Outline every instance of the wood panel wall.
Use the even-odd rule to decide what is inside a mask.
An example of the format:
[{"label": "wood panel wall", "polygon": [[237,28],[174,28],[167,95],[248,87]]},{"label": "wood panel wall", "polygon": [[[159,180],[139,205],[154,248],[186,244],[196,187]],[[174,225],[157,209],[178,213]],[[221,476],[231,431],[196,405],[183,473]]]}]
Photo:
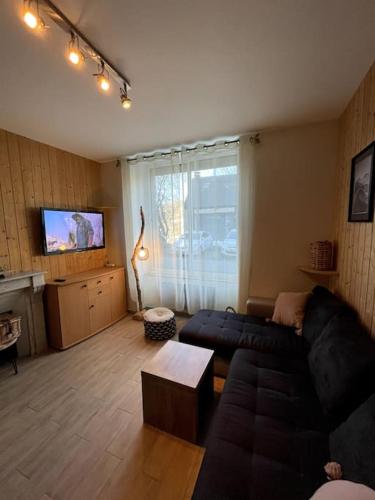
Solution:
[{"label": "wood panel wall", "polygon": [[17,271],[41,270],[46,272],[46,278],[50,279],[103,266],[106,260],[106,249],[56,256],[43,256],[41,246],[41,229],[39,208],[43,206],[57,208],[78,208],[85,209],[95,206],[100,188],[100,164],[0,129],[0,267]]},{"label": "wood panel wall", "polygon": [[336,280],[335,287],[338,293],[358,311],[363,322],[373,336],[375,336],[375,231],[373,223],[348,223],[349,188],[352,158],[370,143],[375,140],[375,64],[374,64],[357,90],[340,120],[340,133],[338,157],[338,204],[336,230],[338,268],[340,275]]}]

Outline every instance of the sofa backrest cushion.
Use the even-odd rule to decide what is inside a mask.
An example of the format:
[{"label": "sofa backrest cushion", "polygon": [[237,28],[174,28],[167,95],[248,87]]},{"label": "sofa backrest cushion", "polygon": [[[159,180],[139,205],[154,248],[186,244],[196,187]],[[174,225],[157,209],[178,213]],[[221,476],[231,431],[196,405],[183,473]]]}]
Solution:
[{"label": "sofa backrest cushion", "polygon": [[375,395],[374,394],[352,413],[347,420],[340,425],[337,429],[330,434],[330,449],[331,459],[339,463],[342,467],[344,479],[362,483],[374,489],[375,488]]},{"label": "sofa backrest cushion", "polygon": [[339,314],[332,318],[319,337],[312,346],[308,355],[309,367],[316,391],[325,413],[340,422],[342,421],[373,392],[375,376],[375,343],[367,334],[356,319],[351,315]]},{"label": "sofa backrest cushion", "polygon": [[302,331],[302,334],[309,344],[312,345],[320,335],[332,317],[341,312],[355,315],[354,311],[341,300],[327,289],[321,286],[316,286],[313,290],[311,295],[306,305]]}]

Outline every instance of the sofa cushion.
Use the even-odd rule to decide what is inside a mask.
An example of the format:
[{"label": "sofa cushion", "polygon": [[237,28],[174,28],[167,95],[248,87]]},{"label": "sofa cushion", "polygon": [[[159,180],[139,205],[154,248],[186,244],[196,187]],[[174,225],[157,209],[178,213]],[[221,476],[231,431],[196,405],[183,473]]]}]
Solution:
[{"label": "sofa cushion", "polygon": [[291,500],[306,500],[325,480],[323,465],[328,461],[328,435],[318,401],[310,380],[307,364],[304,360],[283,358],[275,355],[257,352],[251,349],[238,349],[234,355],[216,415],[209,434],[206,451],[193,496],[195,500],[241,499],[264,500],[287,498]]},{"label": "sofa cushion", "polygon": [[293,328],[286,327],[267,322],[262,318],[258,318],[253,316],[208,310],[201,310],[183,327],[179,334],[180,341],[191,344],[214,349],[216,353],[227,358],[231,358],[237,348],[252,348],[259,351],[277,353],[284,355],[300,356],[306,353],[308,345],[303,338],[296,336]]},{"label": "sofa cushion", "polygon": [[375,366],[375,343],[366,333],[354,317],[340,314],[331,319],[321,335],[311,348],[308,358],[310,370],[319,399],[325,412],[341,421],[345,419],[351,412],[373,392],[374,388]]},{"label": "sofa cushion", "polygon": [[374,394],[351,414],[348,419],[337,428],[330,436],[330,450],[331,458],[342,465],[344,479],[365,484],[375,490],[375,394]]},{"label": "sofa cushion", "polygon": [[302,332],[303,336],[307,341],[311,346],[317,339],[332,317],[339,313],[351,314],[355,315],[354,311],[350,309],[347,305],[327,289],[321,286],[316,286],[313,290],[312,294],[309,299],[306,306]]},{"label": "sofa cushion", "polygon": [[276,300],[272,320],[276,324],[293,327],[297,329],[299,335],[303,323],[304,313],[307,301],[311,293],[284,292],[280,292]]}]

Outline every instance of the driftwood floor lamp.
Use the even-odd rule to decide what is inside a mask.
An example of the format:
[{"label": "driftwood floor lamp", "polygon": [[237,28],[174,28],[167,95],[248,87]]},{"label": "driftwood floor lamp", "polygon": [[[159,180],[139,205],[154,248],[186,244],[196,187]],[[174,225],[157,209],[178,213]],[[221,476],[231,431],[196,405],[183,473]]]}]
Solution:
[{"label": "driftwood floor lamp", "polygon": [[142,298],[139,275],[137,267],[137,259],[143,261],[148,259],[149,255],[148,249],[143,246],[143,240],[145,224],[145,220],[143,210],[141,205],[140,210],[141,224],[141,228],[139,236],[134,248],[133,253],[131,258],[131,262],[134,273],[136,283],[137,295],[138,307],[138,311],[133,315],[133,319],[143,321],[143,316],[145,311],[143,307]]}]

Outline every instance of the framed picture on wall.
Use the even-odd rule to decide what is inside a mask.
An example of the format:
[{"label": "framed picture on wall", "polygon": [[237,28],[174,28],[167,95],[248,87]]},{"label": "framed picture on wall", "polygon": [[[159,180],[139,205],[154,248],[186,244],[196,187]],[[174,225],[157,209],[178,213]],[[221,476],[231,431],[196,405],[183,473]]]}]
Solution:
[{"label": "framed picture on wall", "polygon": [[349,211],[348,222],[372,222],[373,218],[374,208],[374,155],[375,141],[352,159],[350,188]]}]

